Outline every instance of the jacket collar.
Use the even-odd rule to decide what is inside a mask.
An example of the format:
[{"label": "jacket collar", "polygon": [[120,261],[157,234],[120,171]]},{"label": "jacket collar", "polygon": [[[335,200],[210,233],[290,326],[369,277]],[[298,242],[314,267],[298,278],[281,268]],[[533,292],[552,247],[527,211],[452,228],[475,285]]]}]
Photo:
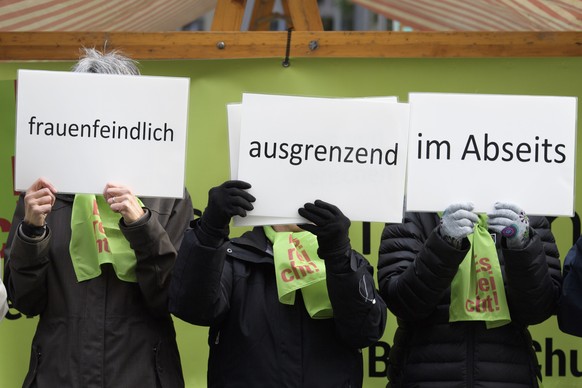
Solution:
[{"label": "jacket collar", "polygon": [[73,203],[75,196],[75,194],[60,194],[60,193],[55,195],[57,199],[67,202]]},{"label": "jacket collar", "polygon": [[230,249],[229,255],[236,259],[256,263],[266,263],[273,264],[273,253],[272,246],[264,234],[262,226],[252,228],[254,229],[245,233],[240,237],[236,238],[230,240],[227,249]]}]

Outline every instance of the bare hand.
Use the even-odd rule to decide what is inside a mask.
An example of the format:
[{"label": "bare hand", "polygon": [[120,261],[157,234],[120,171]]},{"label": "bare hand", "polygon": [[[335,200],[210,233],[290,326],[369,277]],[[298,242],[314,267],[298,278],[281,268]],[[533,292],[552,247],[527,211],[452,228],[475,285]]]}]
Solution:
[{"label": "bare hand", "polygon": [[129,224],[134,222],[141,218],[145,213],[145,212],[139,203],[136,197],[132,192],[130,188],[124,185],[110,182],[106,184],[103,194],[105,199],[113,211],[121,214],[126,224]]},{"label": "bare hand", "polygon": [[55,195],[57,192],[56,188],[47,180],[44,178],[38,178],[27,190],[24,197],[25,211],[24,222],[25,222],[31,225],[40,227],[44,225],[47,216],[51,211],[56,199]]}]

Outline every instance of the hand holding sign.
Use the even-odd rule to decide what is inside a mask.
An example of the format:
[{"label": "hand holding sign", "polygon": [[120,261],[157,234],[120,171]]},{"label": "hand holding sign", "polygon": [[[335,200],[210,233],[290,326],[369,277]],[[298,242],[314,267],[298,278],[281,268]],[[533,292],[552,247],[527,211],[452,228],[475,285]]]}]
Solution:
[{"label": "hand holding sign", "polygon": [[317,236],[318,244],[318,255],[326,261],[326,265],[334,266],[338,272],[346,272],[349,268],[349,262],[346,260],[342,262],[338,262],[338,257],[347,258],[345,252],[350,248],[349,229],[351,222],[336,206],[317,199],[314,203],[306,203],[303,208],[298,209],[300,215],[314,224],[303,224],[299,225],[302,229],[310,232]]},{"label": "hand holding sign", "polygon": [[514,204],[502,203],[495,203],[495,210],[488,215],[489,219],[488,222],[489,228],[499,233],[506,238],[507,244],[509,248],[518,249],[524,247],[529,239],[529,221],[528,217],[523,210]]},{"label": "hand holding sign", "polygon": [[51,212],[55,199],[56,188],[49,181],[44,178],[38,178],[27,190],[24,198],[25,210],[24,222],[29,225],[35,227],[44,227],[46,216]]},{"label": "hand holding sign", "polygon": [[473,211],[474,206],[470,203],[461,203],[457,204],[452,204],[446,208],[441,219],[441,226],[440,231],[441,235],[450,241],[457,247],[459,246],[462,239],[473,232],[475,223],[478,223],[478,216]]},{"label": "hand holding sign", "polygon": [[225,181],[222,185],[210,189],[209,194],[208,204],[201,218],[201,226],[205,232],[217,236],[228,235],[228,226],[232,217],[236,215],[244,217],[248,211],[253,209],[252,203],[256,199],[246,191],[252,186],[249,183],[237,180]]},{"label": "hand holding sign", "polygon": [[142,207],[130,188],[124,185],[113,183],[107,183],[103,192],[103,196],[114,212],[120,213],[123,217],[125,223],[129,224],[134,222],[141,218],[145,213]]}]

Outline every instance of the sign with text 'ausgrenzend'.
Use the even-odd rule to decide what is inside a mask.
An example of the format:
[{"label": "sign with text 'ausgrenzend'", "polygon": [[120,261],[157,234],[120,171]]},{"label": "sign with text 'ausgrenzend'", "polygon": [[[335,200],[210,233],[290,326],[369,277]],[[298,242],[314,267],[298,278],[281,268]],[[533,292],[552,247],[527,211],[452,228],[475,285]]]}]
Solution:
[{"label": "sign with text 'ausgrenzend'", "polygon": [[477,212],[487,212],[492,210],[495,202],[508,202],[516,204],[529,214],[553,216],[574,216],[577,98],[571,97],[464,94],[432,93],[411,93],[409,97],[410,109],[410,130],[407,181],[407,211],[442,211],[451,203],[472,202]]},{"label": "sign with text 'ausgrenzend'", "polygon": [[[231,179],[238,179],[238,169],[240,145],[241,115],[242,103],[232,103],[227,106],[228,119],[229,139],[230,171]],[[259,216],[249,212],[245,217],[233,216],[233,222],[234,226],[276,225],[279,224],[291,224],[304,222],[305,220],[297,214],[293,217]],[[367,97],[357,98],[357,101],[361,99],[368,102],[377,101],[387,103],[398,103],[397,97],[393,96],[382,96],[380,97]],[[349,101],[351,98],[345,98],[344,101]]]},{"label": "sign with text 'ausgrenzend'", "polygon": [[408,123],[408,104],[395,103],[386,100],[329,98],[244,94],[242,98],[238,179],[251,183],[252,187],[249,191],[257,198],[251,215],[289,219],[298,216],[297,210],[306,203],[319,199],[336,205],[353,221],[399,222],[402,218]]},{"label": "sign with text 'ausgrenzend'", "polygon": [[145,197],[183,197],[184,187],[189,78],[117,75],[27,70],[19,70],[18,75],[15,181],[15,189],[25,191],[39,176],[48,179],[62,193],[102,193],[107,182],[116,182],[130,186],[135,194]]}]

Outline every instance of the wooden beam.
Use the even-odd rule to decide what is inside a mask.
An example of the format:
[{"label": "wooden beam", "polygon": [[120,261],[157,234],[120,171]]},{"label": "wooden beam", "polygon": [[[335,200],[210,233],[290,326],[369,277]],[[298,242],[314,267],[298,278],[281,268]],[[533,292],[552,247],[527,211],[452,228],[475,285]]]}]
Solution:
[{"label": "wooden beam", "polygon": [[288,8],[292,23],[292,28],[296,31],[323,31],[323,25],[318,7],[317,0],[283,0],[283,3],[286,4],[286,9]]},{"label": "wooden beam", "polygon": [[275,0],[255,0],[249,26],[249,31],[269,31],[272,19],[274,3]]},{"label": "wooden beam", "polygon": [[245,10],[246,0],[217,0],[217,4],[214,12],[213,21],[211,27],[211,31],[240,31]]},{"label": "wooden beam", "polygon": [[288,16],[290,15],[290,13],[288,1],[284,0],[281,1],[283,8],[283,13]]},{"label": "wooden beam", "polygon": [[[385,32],[311,32],[297,31],[292,33],[291,46],[291,57],[336,58],[455,58],[459,57],[474,58],[503,57],[582,57],[582,32]],[[103,48],[106,41],[109,49],[118,49],[136,59],[154,59],[158,60],[185,59],[285,58],[287,35],[286,31],[266,32],[172,32],[168,33],[44,32],[0,32],[0,61],[50,60],[78,60],[81,47]]]}]

